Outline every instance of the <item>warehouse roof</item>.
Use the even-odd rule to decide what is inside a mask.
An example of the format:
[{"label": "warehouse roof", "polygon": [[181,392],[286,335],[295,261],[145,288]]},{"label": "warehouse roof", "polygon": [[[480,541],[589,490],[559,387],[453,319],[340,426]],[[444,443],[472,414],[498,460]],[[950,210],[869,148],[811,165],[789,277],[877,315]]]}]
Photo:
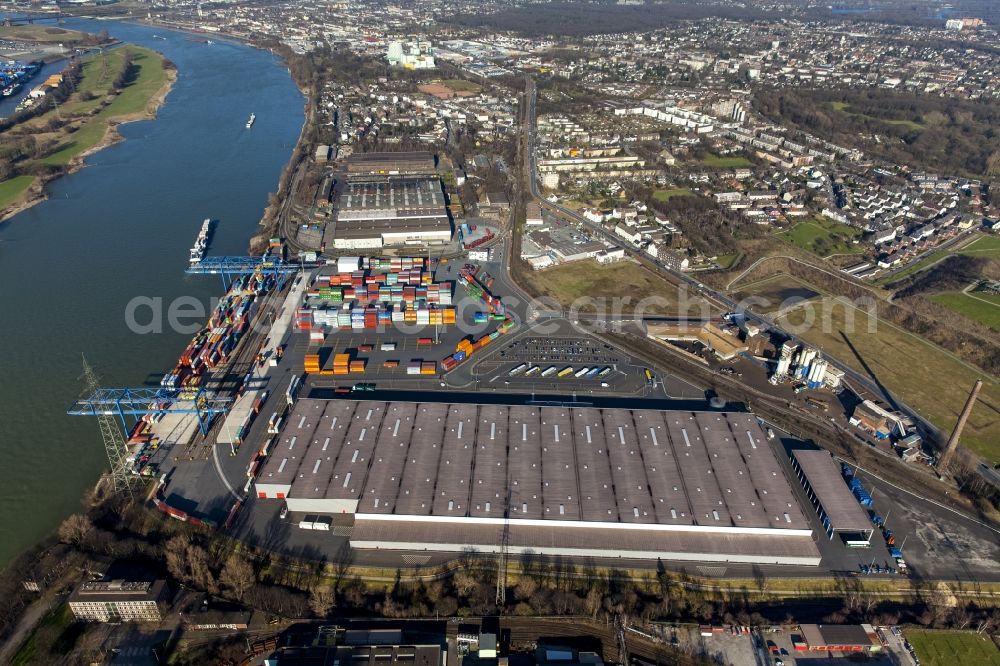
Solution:
[{"label": "warehouse roof", "polygon": [[349,172],[356,173],[383,173],[393,171],[426,171],[433,172],[435,168],[434,156],[428,152],[375,152],[373,153],[355,153],[347,158],[346,165]]},{"label": "warehouse roof", "polygon": [[336,223],[335,236],[339,238],[378,238],[385,234],[428,233],[451,233],[452,228],[449,219],[445,216],[438,217],[402,218],[353,220],[340,220]]},{"label": "warehouse roof", "polygon": [[827,648],[834,649],[838,647],[851,648],[866,648],[880,645],[871,625],[840,625],[802,624],[800,628],[803,638],[810,649]]},{"label": "warehouse roof", "polygon": [[362,183],[352,182],[347,184],[338,201],[338,208],[342,210],[397,208],[444,207],[445,203],[440,181],[435,177],[405,177],[389,179],[378,183],[366,182]]},{"label": "warehouse roof", "polygon": [[[526,526],[512,520],[507,537],[511,552],[531,552],[537,555],[550,555],[704,561],[783,564],[814,566],[819,564],[820,557],[812,537],[793,533],[787,536],[774,532],[766,534],[719,534],[704,532],[662,532],[628,529],[562,527],[556,520],[541,526]],[[358,515],[352,529],[350,542],[353,547],[361,549],[390,548],[404,550],[459,552],[472,548],[481,553],[497,552],[503,540],[503,525],[469,525],[456,522],[431,524],[390,520],[372,520],[370,516]]]},{"label": "warehouse roof", "polygon": [[811,490],[830,520],[830,527],[833,531],[850,532],[866,532],[872,530],[872,525],[868,516],[843,480],[840,469],[827,451],[819,450],[796,449],[791,452],[794,460],[804,476]]},{"label": "warehouse roof", "polygon": [[564,526],[586,527],[599,523],[724,533],[808,529],[808,524],[754,415],[738,413],[303,399],[296,404],[258,480],[258,489],[276,490],[292,498],[357,500],[356,513],[387,519],[432,521],[462,518],[485,525],[503,519],[509,491],[511,520],[562,521]]}]

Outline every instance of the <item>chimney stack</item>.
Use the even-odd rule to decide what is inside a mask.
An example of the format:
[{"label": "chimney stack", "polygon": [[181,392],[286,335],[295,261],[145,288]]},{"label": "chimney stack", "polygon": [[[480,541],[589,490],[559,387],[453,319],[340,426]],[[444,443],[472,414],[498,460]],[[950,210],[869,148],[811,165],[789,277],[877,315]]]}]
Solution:
[{"label": "chimney stack", "polygon": [[974,406],[983,383],[982,380],[977,380],[961,413],[957,423],[946,445],[945,450],[938,462],[937,467],[941,473],[946,472],[953,458],[959,442],[961,435],[963,429]]}]

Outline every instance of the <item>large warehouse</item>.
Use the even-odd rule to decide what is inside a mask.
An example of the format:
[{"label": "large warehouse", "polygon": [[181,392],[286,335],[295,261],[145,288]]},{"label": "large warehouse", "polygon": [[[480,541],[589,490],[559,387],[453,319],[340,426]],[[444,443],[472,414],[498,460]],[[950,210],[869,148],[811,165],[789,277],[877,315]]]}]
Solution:
[{"label": "large warehouse", "polygon": [[337,201],[337,218],[334,236],[335,247],[339,249],[365,249],[414,244],[447,243],[452,238],[452,228],[440,182],[436,177],[407,176],[391,177],[363,177],[350,177]]},{"label": "large warehouse", "polygon": [[818,565],[820,558],[808,523],[754,415],[741,413],[304,399],[298,401],[273,445],[255,486],[258,499],[284,499],[290,511],[312,514],[353,514],[351,544],[354,548],[456,552],[472,547],[484,553],[498,550],[506,522],[511,551],[570,556],[647,558],[723,562]]},{"label": "large warehouse", "polygon": [[417,174],[433,175],[435,171],[435,158],[430,152],[418,151],[416,152],[386,152],[356,153],[349,156],[345,162],[345,167],[349,175],[384,175]]}]

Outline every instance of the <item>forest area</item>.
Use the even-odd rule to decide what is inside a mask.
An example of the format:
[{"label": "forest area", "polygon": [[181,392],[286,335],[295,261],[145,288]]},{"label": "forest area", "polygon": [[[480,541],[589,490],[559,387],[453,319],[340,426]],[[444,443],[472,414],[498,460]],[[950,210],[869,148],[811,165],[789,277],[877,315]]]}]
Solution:
[{"label": "forest area", "polygon": [[753,99],[754,109],[774,121],[837,143],[850,143],[869,155],[913,168],[936,171],[942,174],[1000,182],[1000,108],[996,104],[878,89],[856,90],[810,90],[789,88],[760,90]]}]

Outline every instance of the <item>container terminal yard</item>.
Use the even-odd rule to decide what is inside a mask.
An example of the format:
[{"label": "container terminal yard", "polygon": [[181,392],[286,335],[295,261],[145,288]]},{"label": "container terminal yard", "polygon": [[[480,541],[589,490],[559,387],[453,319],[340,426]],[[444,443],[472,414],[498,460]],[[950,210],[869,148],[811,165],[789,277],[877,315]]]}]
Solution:
[{"label": "container terminal yard", "polygon": [[[72,414],[115,416],[128,428],[121,474],[159,480],[150,498],[156,507],[178,520],[224,530],[254,545],[305,557],[348,558],[357,564],[394,567],[441,563],[464,552],[528,552],[643,568],[662,564],[683,570],[749,573],[754,566],[806,577],[818,572],[901,574],[915,564],[883,525],[862,483],[871,483],[860,471],[842,470],[832,457],[769,426],[740,405],[709,404],[701,390],[662,370],[647,367],[631,353],[557,318],[541,336],[498,265],[421,257],[346,256],[295,265],[280,261],[280,240],[267,257],[204,259],[187,270],[194,273],[221,273],[227,290],[202,331],[195,335],[157,390],[124,394],[99,390],[70,409]],[[915,539],[916,560],[930,561],[928,548]]]}]

